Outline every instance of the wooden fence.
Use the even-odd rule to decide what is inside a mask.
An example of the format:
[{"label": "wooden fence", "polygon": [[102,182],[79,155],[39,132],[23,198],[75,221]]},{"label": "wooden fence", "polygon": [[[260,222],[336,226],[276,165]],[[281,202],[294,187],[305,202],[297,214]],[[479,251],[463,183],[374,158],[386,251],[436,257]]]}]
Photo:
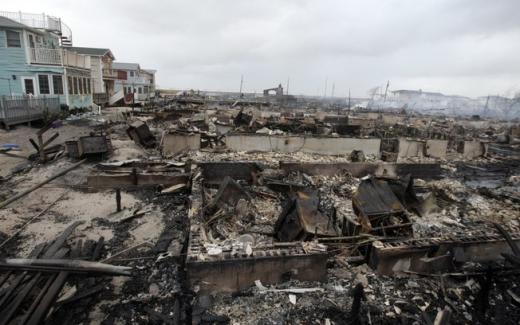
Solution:
[{"label": "wooden fence", "polygon": [[42,119],[45,115],[59,113],[60,111],[60,103],[59,96],[43,96],[39,97],[21,96],[2,96],[0,99],[0,122],[8,129],[10,125],[29,122]]}]

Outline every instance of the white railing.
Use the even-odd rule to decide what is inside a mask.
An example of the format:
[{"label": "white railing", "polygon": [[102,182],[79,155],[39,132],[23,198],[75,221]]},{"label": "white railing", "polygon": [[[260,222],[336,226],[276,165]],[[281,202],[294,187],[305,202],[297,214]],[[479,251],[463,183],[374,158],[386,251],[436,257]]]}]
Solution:
[{"label": "white railing", "polygon": [[79,54],[75,52],[63,49],[34,48],[29,48],[30,58],[30,63],[35,64],[60,65],[75,67],[81,68],[90,69],[90,62],[85,55]]},{"label": "white railing", "polygon": [[60,18],[58,18],[44,14],[45,13],[39,14],[26,13],[20,12],[16,12],[0,11],[0,16],[6,17],[15,21],[26,25],[33,28],[37,28],[44,29],[62,32],[62,26]]},{"label": "white railing", "polygon": [[30,48],[30,57],[31,63],[40,64],[58,65],[62,65],[62,49],[34,48]]},{"label": "white railing", "polygon": [[112,69],[103,68],[102,71],[102,73],[103,77],[108,78],[117,78],[117,74],[116,70]]}]

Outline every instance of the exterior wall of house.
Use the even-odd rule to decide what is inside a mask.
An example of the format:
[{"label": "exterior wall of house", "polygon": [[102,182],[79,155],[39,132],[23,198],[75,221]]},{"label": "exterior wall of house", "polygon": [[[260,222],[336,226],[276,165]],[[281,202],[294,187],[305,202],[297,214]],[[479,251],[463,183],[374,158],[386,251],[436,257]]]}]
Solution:
[{"label": "exterior wall of house", "polygon": [[149,99],[154,96],[155,86],[154,81],[155,77],[154,74],[149,73],[143,70],[118,70],[118,78],[115,82],[115,92],[123,90],[125,94],[135,93],[135,101],[144,101]]},{"label": "exterior wall of house", "polygon": [[93,93],[104,93],[105,91],[103,83],[103,79],[102,72],[103,67],[102,58],[99,56],[92,56],[90,57],[91,69],[91,78],[93,86]]},{"label": "exterior wall of house", "polygon": [[66,70],[67,82],[67,86],[66,88],[68,100],[68,104],[70,108],[85,108],[93,106],[93,94],[92,83],[90,83],[90,90],[89,87],[88,78],[91,78],[91,74],[90,71],[81,69],[67,68]]},{"label": "exterior wall of house", "polygon": [[[24,30],[7,29],[10,30],[21,32],[21,48],[7,47],[5,28],[0,28],[0,79],[0,96],[20,95],[24,95],[24,81],[27,77],[33,80],[35,93],[32,95],[47,95],[51,96],[55,95],[52,79],[52,75],[63,75],[63,67],[59,66],[54,66],[32,65],[28,64],[28,59],[26,51],[28,47],[26,33]],[[49,94],[40,94],[39,87],[39,75],[46,75],[49,81]],[[60,100],[64,102],[65,98],[64,94],[60,94]]]},{"label": "exterior wall of house", "polygon": [[[21,81],[16,77],[22,72],[26,71],[26,67],[27,63],[26,58],[24,37],[21,37],[21,47],[19,48],[7,47],[6,32],[5,34],[6,28],[0,27],[0,79],[0,96],[3,95],[18,94],[22,94],[22,88]],[[22,35],[24,31],[17,29],[8,29],[10,30],[18,32]],[[14,74],[16,80],[12,79]]]}]

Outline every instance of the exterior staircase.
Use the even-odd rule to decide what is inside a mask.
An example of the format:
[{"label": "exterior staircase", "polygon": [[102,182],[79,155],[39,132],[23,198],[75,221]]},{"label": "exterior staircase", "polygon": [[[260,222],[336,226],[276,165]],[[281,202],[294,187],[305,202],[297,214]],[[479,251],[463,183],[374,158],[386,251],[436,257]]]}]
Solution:
[{"label": "exterior staircase", "polygon": [[124,93],[123,89],[121,89],[109,98],[109,105],[113,105],[117,103],[119,101],[123,99],[124,99]]}]

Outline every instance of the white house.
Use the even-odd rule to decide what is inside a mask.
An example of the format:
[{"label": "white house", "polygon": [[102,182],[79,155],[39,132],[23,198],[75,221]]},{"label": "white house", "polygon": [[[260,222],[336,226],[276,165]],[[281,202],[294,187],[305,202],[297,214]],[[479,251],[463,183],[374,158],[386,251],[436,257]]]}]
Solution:
[{"label": "white house", "polygon": [[122,91],[124,92],[124,101],[127,103],[141,103],[154,97],[155,93],[155,70],[145,69],[141,69],[140,65],[136,63],[131,63],[113,62],[112,67],[118,76],[115,82],[115,93]]},{"label": "white house", "polygon": [[69,49],[86,56],[90,57],[91,76],[90,80],[93,94],[93,102],[99,105],[104,105],[108,103],[109,97],[114,94],[115,81],[117,77],[117,73],[112,69],[112,62],[116,59],[110,50],[111,49],[103,48],[77,47],[69,47]]}]

